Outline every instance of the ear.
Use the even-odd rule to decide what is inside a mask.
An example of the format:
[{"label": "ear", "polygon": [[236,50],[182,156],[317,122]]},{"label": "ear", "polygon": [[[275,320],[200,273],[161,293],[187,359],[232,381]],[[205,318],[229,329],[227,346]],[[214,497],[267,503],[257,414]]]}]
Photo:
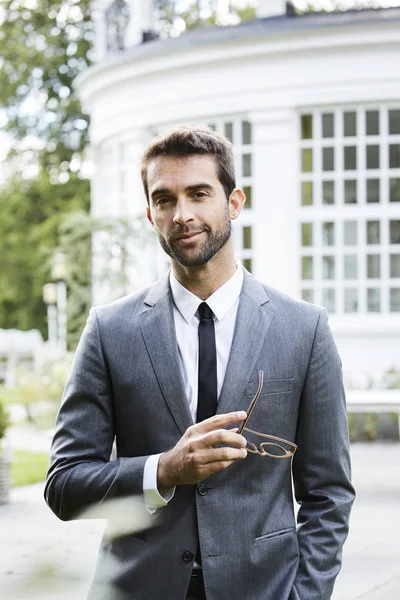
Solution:
[{"label": "ear", "polygon": [[231,219],[234,220],[240,215],[244,204],[246,200],[246,196],[240,188],[235,188],[232,192],[229,197],[229,211]]},{"label": "ear", "polygon": [[147,206],[146,209],[146,215],[148,220],[153,228],[154,228],[154,224],[151,213],[149,206]]}]

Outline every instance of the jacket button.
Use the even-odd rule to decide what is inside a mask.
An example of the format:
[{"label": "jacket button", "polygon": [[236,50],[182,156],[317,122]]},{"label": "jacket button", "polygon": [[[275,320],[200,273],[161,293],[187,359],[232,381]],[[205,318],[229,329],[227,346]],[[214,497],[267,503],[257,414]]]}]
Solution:
[{"label": "jacket button", "polygon": [[182,557],[185,562],[189,562],[193,561],[194,557],[194,553],[188,550],[184,552],[183,553]]},{"label": "jacket button", "polygon": [[207,485],[202,483],[198,487],[198,493],[202,496],[204,496],[208,494],[209,489]]}]

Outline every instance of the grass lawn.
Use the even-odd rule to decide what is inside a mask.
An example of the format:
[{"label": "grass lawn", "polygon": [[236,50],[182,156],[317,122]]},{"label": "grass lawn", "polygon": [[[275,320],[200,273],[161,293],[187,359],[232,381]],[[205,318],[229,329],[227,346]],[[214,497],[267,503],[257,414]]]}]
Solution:
[{"label": "grass lawn", "polygon": [[16,487],[44,481],[49,464],[49,456],[47,453],[31,452],[23,450],[15,450],[13,453],[11,465],[11,486]]}]

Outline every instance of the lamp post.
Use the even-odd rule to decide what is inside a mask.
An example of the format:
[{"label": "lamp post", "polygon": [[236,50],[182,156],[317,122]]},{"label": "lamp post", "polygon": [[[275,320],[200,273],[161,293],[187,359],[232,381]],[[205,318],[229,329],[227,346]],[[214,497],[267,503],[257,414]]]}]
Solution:
[{"label": "lamp post", "polygon": [[54,346],[56,346],[58,341],[57,324],[57,310],[56,306],[57,302],[57,285],[54,283],[48,283],[43,286],[43,299],[47,307],[48,331],[48,339],[50,343]]},{"label": "lamp post", "polygon": [[56,281],[57,293],[58,340],[58,345],[61,352],[67,352],[67,290],[65,278],[66,278],[66,258],[64,254],[59,253],[54,256],[52,267],[52,278]]}]

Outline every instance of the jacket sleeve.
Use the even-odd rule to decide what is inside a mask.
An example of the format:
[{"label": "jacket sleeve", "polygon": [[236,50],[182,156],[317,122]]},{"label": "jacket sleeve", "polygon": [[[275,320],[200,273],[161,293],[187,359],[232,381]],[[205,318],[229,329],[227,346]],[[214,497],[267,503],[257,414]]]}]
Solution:
[{"label": "jacket sleeve", "polygon": [[77,349],[71,373],[65,389],[57,421],[51,451],[50,464],[45,487],[45,499],[52,510],[62,521],[76,518],[84,509],[104,501],[143,493],[143,472],[147,456],[127,458],[120,458],[110,461],[110,457],[114,438],[113,401],[113,388],[108,366],[102,348],[96,312],[92,309]]},{"label": "jacket sleeve", "polygon": [[327,312],[322,308],[316,329],[307,373],[300,403],[296,441],[298,448],[293,461],[293,473],[295,496],[300,506],[298,517],[298,534],[300,561],[290,600],[330,600],[335,580],[341,566],[341,550],[347,536],[349,516],[355,493],[350,480],[350,464],[349,441],[346,406],[342,378],[341,362],[327,320]]}]

